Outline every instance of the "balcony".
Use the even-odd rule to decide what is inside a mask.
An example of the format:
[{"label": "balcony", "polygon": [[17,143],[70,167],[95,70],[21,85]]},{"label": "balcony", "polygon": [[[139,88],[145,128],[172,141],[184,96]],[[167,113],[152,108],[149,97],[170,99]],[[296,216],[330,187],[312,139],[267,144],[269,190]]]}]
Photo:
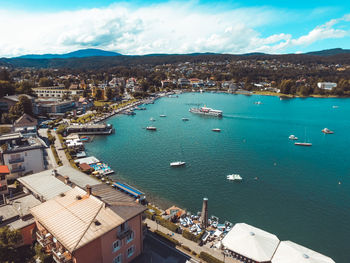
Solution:
[{"label": "balcony", "polygon": [[126,237],[133,232],[132,231],[129,227],[125,228],[124,230],[120,230],[117,234],[117,238],[121,240]]},{"label": "balcony", "polygon": [[53,258],[56,263],[73,263],[71,254],[67,251],[66,251],[62,253],[57,248],[53,248],[52,250],[52,254]]},{"label": "balcony", "polygon": [[19,163],[24,162],[24,158],[22,156],[21,158],[11,159],[9,160],[9,164]]},{"label": "balcony", "polygon": [[36,231],[36,235],[38,243],[43,247],[45,247],[50,244],[52,243],[52,235],[49,233],[45,235],[41,234],[43,233],[37,232]]},{"label": "balcony", "polygon": [[25,167],[21,166],[22,167],[13,168],[11,169],[11,173],[16,173],[25,171]]}]

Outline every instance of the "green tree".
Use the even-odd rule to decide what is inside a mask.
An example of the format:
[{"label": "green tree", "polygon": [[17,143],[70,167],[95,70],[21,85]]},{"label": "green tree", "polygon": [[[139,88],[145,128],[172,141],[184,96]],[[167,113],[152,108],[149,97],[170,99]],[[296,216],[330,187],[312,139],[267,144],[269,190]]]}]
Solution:
[{"label": "green tree", "polygon": [[11,95],[15,94],[15,88],[13,84],[8,81],[2,80],[0,80],[0,97],[2,97],[6,95]]},{"label": "green tree", "polygon": [[97,89],[95,97],[97,100],[102,100],[103,99],[102,96],[102,90],[101,89]]},{"label": "green tree", "polygon": [[33,93],[32,88],[36,87],[35,86],[33,82],[29,81],[25,81],[21,82],[18,86],[17,84],[16,93],[19,94],[23,94],[32,95]]},{"label": "green tree", "polygon": [[52,80],[45,77],[43,77],[39,79],[39,85],[40,87],[44,87],[53,86],[53,82]]},{"label": "green tree", "polygon": [[0,227],[0,258],[1,262],[19,262],[15,259],[19,256],[17,252],[17,248],[18,244],[20,244],[22,240],[22,238],[21,234],[19,230],[12,230],[8,227],[10,226]]},{"label": "green tree", "polygon": [[108,101],[112,100],[114,96],[114,94],[113,90],[109,87],[107,87],[105,91],[106,93],[106,97]]},{"label": "green tree", "polygon": [[10,81],[10,75],[8,71],[6,69],[2,69],[1,71],[0,69],[0,80],[5,81]]}]

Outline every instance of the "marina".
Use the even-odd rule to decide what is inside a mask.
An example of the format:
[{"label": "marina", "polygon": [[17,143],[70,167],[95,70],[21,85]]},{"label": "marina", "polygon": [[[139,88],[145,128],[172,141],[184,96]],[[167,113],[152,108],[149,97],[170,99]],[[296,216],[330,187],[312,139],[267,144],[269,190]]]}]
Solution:
[{"label": "marina", "polygon": [[[333,258],[338,262],[345,262],[349,254],[342,256],[350,230],[346,222],[350,220],[350,216],[344,213],[350,203],[350,199],[347,194],[350,182],[347,173],[350,169],[346,146],[350,143],[348,135],[350,123],[346,118],[350,113],[347,99],[320,99],[314,98],[281,100],[277,97],[266,97],[204,93],[188,94],[181,94],[178,99],[163,98],[148,106],[146,111],[140,111],[132,119],[127,116],[114,117],[109,120],[118,132],[109,136],[96,136],[93,142],[86,145],[87,154],[95,156],[107,162],[115,172],[111,177],[112,181],[121,181],[137,187],[147,194],[147,198],[165,208],[174,204],[188,211],[198,211],[204,194],[210,199],[210,213],[217,215],[222,221],[245,222],[320,252]],[[224,118],[203,118],[196,114],[191,115],[191,121],[185,124],[180,120],[188,115],[189,104],[195,104],[199,102],[224,111]],[[313,143],[312,147],[295,147],[293,142],[288,140],[289,134],[295,134],[303,140],[306,127],[307,137]],[[134,127],[146,127],[151,117],[158,116],[166,109],[167,118],[157,118],[157,134]],[[243,176],[242,183],[227,182],[226,175],[234,172]],[[176,169],[169,166],[170,162],[179,160],[189,163],[184,169]],[[330,127],[337,132],[336,136],[325,136],[320,132],[323,127]],[[211,131],[211,127],[219,127],[223,132],[219,136]],[[263,107],[256,107],[253,102],[259,100],[264,101]],[[342,231],[337,231],[336,225],[344,226]],[[338,110],[333,110],[332,105],[339,105]],[[338,242],[329,242],[330,238]]]}]

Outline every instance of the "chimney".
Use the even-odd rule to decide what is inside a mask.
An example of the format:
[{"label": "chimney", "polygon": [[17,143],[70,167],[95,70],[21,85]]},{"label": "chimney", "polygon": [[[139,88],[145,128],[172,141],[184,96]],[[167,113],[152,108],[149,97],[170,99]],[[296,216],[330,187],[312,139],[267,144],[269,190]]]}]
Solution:
[{"label": "chimney", "polygon": [[52,171],[52,175],[56,177],[57,177],[58,174],[56,169],[53,169]]},{"label": "chimney", "polygon": [[68,185],[69,183],[70,185],[70,181],[68,176],[64,176],[64,183]]},{"label": "chimney", "polygon": [[201,217],[201,224],[203,228],[207,228],[208,226],[208,198],[203,198],[203,203]]},{"label": "chimney", "polygon": [[92,190],[90,185],[86,185],[86,188],[87,196],[90,196],[92,194]]}]

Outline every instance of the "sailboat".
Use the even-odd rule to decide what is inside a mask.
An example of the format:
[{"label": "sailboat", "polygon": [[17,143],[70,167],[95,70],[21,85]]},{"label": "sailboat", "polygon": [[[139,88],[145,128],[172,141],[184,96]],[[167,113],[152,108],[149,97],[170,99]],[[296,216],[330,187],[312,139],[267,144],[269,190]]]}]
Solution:
[{"label": "sailboat", "polygon": [[[294,145],[299,146],[312,146],[312,143],[306,142],[295,142]],[[306,137],[306,128],[305,130],[305,139]]]}]

